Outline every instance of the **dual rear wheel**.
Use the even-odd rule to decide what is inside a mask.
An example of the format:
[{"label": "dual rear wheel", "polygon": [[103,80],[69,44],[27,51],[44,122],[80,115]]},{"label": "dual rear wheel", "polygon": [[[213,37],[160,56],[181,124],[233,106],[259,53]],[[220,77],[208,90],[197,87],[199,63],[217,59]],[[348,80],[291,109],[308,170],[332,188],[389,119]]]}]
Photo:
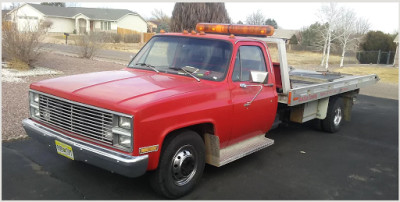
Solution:
[{"label": "dual rear wheel", "polygon": [[325,119],[321,121],[321,126],[324,131],[332,133],[339,131],[340,128],[343,123],[343,118],[344,108],[343,99],[340,97],[335,98],[331,99],[328,108],[327,115]]}]

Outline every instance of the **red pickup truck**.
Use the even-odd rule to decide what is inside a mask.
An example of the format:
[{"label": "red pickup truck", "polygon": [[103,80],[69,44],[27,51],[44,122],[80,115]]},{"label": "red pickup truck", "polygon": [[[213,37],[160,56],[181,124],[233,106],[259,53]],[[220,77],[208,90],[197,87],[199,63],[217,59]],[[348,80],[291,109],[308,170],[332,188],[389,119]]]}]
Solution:
[{"label": "red pickup truck", "polygon": [[[266,133],[282,121],[289,121],[302,123],[314,119],[320,119],[323,130],[333,132],[338,131],[344,119],[349,120],[353,101],[360,87],[378,82],[379,78],[375,75],[361,76],[342,75],[325,72],[315,72],[291,69],[287,65],[285,44],[284,40],[268,37],[274,32],[271,26],[258,26],[215,24],[199,23],[196,28],[199,32],[163,33],[155,36],[142,48],[125,69],[69,76],[46,80],[31,84],[29,94],[30,118],[23,120],[23,125],[28,135],[42,142],[53,152],[74,160],[85,162],[128,177],[137,177],[148,171],[152,173],[150,179],[155,190],[168,198],[177,198],[191,191],[200,178],[206,163],[219,167],[273,144],[273,140],[266,138]],[[274,42],[279,53],[279,61],[273,63],[267,46]],[[243,37],[234,35],[252,35],[257,37]]]}]

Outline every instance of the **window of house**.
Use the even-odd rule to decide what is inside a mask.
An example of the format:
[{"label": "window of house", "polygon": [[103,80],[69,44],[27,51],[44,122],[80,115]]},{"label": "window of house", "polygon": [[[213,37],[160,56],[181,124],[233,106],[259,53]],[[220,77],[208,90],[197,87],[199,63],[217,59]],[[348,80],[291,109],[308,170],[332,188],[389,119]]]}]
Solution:
[{"label": "window of house", "polygon": [[232,81],[249,81],[250,79],[250,71],[262,71],[266,72],[267,71],[264,57],[261,48],[257,46],[241,46],[238,51],[236,57],[233,75],[232,76]]},{"label": "window of house", "polygon": [[106,21],[102,21],[104,22],[101,22],[101,30],[111,30],[111,22]]}]

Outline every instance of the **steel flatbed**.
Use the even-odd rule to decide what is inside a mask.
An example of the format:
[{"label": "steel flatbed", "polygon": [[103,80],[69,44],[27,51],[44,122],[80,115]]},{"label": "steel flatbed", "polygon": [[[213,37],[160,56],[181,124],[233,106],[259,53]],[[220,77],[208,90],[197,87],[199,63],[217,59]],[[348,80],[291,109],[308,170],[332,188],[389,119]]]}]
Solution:
[{"label": "steel flatbed", "polygon": [[294,106],[318,100],[339,94],[356,90],[362,87],[374,84],[379,81],[379,77],[374,74],[362,76],[358,76],[329,72],[321,72],[304,70],[292,69],[288,67],[285,43],[283,39],[277,38],[254,38],[268,43],[275,43],[278,48],[279,57],[280,73],[282,84],[282,89],[280,89],[278,94],[279,96],[278,101],[289,106]]}]

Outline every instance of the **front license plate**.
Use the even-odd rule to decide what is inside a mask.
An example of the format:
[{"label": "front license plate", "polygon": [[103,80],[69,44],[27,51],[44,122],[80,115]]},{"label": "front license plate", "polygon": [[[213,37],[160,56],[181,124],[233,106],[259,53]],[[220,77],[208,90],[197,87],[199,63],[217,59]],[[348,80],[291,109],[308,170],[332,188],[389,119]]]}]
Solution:
[{"label": "front license plate", "polygon": [[70,159],[74,160],[73,152],[72,147],[64,143],[60,142],[56,140],[55,141],[57,152],[57,153]]}]

